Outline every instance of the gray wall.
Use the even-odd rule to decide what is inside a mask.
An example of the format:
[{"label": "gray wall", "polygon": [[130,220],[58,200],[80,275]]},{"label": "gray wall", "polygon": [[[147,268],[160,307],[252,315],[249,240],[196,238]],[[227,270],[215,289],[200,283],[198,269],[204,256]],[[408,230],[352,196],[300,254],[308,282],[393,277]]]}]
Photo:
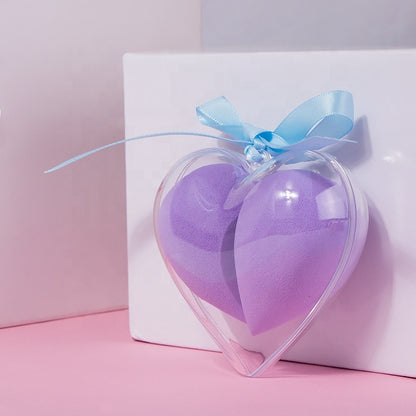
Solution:
[{"label": "gray wall", "polygon": [[363,49],[386,48],[409,48],[416,47],[416,0],[288,0],[202,0],[203,46],[205,50],[299,50],[322,49]]}]

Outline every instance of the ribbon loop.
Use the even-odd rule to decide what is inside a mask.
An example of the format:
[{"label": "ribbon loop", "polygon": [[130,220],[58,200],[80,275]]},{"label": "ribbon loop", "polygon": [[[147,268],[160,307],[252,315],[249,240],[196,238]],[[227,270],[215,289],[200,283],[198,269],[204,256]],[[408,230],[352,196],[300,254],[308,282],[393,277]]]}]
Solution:
[{"label": "ribbon loop", "polygon": [[228,100],[223,95],[202,105],[197,107],[196,110],[197,116],[201,124],[214,128],[230,136],[243,141],[250,142],[250,135],[248,131],[246,131],[245,126],[236,110]]}]

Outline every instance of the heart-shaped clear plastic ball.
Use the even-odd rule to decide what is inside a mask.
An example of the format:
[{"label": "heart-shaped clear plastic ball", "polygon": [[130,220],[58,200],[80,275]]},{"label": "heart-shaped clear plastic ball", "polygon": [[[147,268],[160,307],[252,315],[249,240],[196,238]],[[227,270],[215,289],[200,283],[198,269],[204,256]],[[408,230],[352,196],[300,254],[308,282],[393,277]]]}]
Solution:
[{"label": "heart-shaped clear plastic ball", "polygon": [[155,230],[160,250],[172,277],[191,308],[239,373],[251,376],[263,374],[303,332],[325,302],[340,290],[357,263],[365,241],[368,222],[367,204],[361,193],[353,184],[347,171],[331,157],[323,153],[309,151],[269,160],[262,164],[249,164],[240,153],[221,149],[206,149],[189,155],[177,163],[162,182],[155,203]]}]

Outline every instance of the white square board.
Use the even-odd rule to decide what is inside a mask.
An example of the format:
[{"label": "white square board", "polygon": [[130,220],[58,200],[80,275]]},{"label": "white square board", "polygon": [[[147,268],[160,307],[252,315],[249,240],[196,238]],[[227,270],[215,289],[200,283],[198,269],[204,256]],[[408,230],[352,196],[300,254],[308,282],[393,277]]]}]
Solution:
[{"label": "white square board", "polygon": [[[291,360],[412,376],[416,376],[416,302],[416,198],[413,193],[416,176],[416,145],[414,127],[414,98],[416,94],[416,51],[353,51],[163,55],[127,54],[124,61],[126,137],[153,132],[176,130],[215,132],[198,124],[194,106],[224,94],[238,110],[243,120],[272,130],[285,115],[306,99],[331,89],[345,89],[351,91],[355,99],[356,124],[352,135],[359,141],[356,145],[334,151],[339,160],[349,167],[370,201],[370,222],[368,239],[357,269],[338,297],[324,309],[301,340],[285,354],[285,358]],[[153,234],[152,215],[153,201],[157,188],[170,166],[180,157],[196,149],[216,145],[212,140],[167,137],[126,144],[130,319],[131,333],[134,338],[157,343],[212,349],[216,347],[188,308],[171,280],[159,254]]]}]

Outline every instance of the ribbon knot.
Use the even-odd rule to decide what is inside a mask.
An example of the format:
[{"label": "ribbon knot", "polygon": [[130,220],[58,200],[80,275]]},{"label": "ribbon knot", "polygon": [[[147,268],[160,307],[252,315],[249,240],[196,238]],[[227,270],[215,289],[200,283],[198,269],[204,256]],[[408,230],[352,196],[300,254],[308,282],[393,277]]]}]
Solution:
[{"label": "ribbon knot", "polygon": [[226,98],[222,96],[201,105],[196,108],[197,117],[202,124],[218,130],[232,138],[234,142],[245,147],[244,152],[249,161],[259,163],[269,156],[284,152],[304,150],[318,150],[336,142],[343,138],[353,127],[353,97],[348,91],[336,90],[316,96],[300,105],[294,110],[272,131],[263,129],[242,121],[236,110]]},{"label": "ribbon knot", "polygon": [[244,153],[247,159],[251,162],[260,163],[270,155],[266,150],[266,146],[264,142],[260,138],[256,136],[252,141],[252,144],[246,146],[244,150]]}]

